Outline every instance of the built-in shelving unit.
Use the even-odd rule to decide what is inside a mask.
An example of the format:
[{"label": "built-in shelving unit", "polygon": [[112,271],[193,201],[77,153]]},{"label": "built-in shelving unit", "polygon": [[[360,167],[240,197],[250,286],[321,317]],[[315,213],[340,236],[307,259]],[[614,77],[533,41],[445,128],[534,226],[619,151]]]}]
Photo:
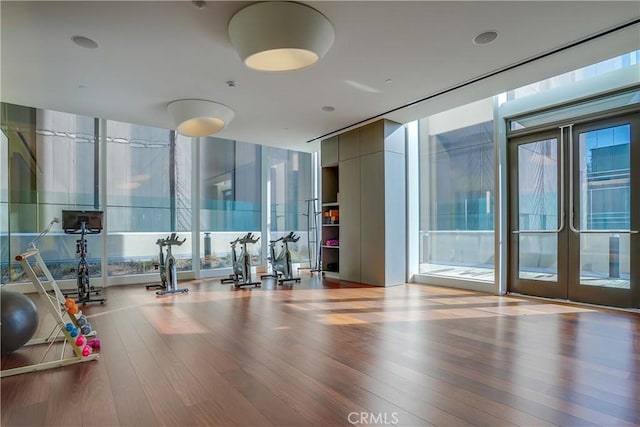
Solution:
[{"label": "built-in shelving unit", "polygon": [[322,240],[321,244],[322,252],[322,269],[323,273],[339,274],[339,266],[340,218],[339,211],[339,173],[337,164],[323,165],[322,172],[322,185],[323,193],[321,214],[322,236]]},{"label": "built-in shelving unit", "polygon": [[322,205],[322,237],[323,259],[323,271],[334,273],[339,273],[339,248],[340,236],[339,213],[339,203],[327,203]]}]

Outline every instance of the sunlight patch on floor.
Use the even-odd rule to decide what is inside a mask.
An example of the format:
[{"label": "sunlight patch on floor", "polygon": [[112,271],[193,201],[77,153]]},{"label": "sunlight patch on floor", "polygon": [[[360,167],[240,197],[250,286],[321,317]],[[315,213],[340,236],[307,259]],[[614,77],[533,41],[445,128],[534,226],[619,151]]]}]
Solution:
[{"label": "sunlight patch on floor", "polygon": [[200,334],[207,333],[210,331],[193,318],[183,308],[176,306],[165,307],[151,306],[146,306],[141,308],[142,312],[151,325],[161,334],[169,335],[178,334]]},{"label": "sunlight patch on floor", "polygon": [[587,308],[550,304],[526,304],[505,306],[501,305],[496,305],[492,307],[482,307],[464,308],[459,301],[456,307],[434,309],[433,305],[418,309],[414,307],[409,307],[405,310],[354,312],[356,313],[326,313],[318,316],[319,321],[326,324],[337,325],[367,323],[406,322],[438,320],[481,318],[504,316],[542,315],[587,312],[595,311]]}]

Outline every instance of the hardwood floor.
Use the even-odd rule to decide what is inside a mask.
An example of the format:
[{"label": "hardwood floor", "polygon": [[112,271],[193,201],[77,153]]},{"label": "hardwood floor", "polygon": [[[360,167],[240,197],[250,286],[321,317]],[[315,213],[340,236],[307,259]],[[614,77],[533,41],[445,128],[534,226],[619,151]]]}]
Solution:
[{"label": "hardwood floor", "polygon": [[[98,360],[51,370],[2,378],[1,426],[194,426],[344,426],[353,425],[524,426],[632,426],[640,424],[640,315],[510,296],[502,297],[475,292],[411,284],[389,288],[325,281],[303,272],[303,283],[276,287],[265,279],[262,288],[237,290],[214,279],[180,284],[190,288],[190,293],[158,297],[142,285],[107,288],[107,305],[90,305],[83,308],[103,344]],[[39,361],[41,351],[24,348],[2,358],[2,369]],[[41,320],[40,336],[48,334],[47,318]]]}]

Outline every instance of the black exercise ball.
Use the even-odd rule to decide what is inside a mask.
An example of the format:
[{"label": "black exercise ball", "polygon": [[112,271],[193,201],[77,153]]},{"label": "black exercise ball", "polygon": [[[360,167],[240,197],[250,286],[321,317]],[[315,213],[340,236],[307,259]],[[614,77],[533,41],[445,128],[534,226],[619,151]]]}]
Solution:
[{"label": "black exercise ball", "polygon": [[1,317],[0,323],[1,346],[1,354],[7,354],[13,352],[21,347],[30,340],[36,331],[38,326],[38,316],[37,309],[33,301],[21,293],[13,291],[5,290],[3,287],[0,291],[1,308],[0,311]]}]

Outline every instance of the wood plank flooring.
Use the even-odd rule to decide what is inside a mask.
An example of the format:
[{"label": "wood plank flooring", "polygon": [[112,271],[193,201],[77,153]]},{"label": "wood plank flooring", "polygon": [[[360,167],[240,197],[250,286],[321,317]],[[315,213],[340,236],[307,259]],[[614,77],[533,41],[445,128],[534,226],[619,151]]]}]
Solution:
[{"label": "wood plank flooring", "polygon": [[[111,287],[105,290],[107,305],[87,305],[84,310],[102,342],[99,360],[1,379],[1,426],[337,426],[360,425],[444,426],[640,426],[640,315],[510,296],[501,297],[475,292],[412,284],[386,288],[323,280],[304,272],[302,283],[277,287],[266,279],[262,288],[237,289],[213,279],[180,284],[190,288],[190,293],[157,297],[143,285]],[[41,349],[23,348],[1,359],[2,370],[40,360]],[[51,320],[44,315],[37,336],[47,335]],[[59,354],[61,346],[50,351]]]}]

